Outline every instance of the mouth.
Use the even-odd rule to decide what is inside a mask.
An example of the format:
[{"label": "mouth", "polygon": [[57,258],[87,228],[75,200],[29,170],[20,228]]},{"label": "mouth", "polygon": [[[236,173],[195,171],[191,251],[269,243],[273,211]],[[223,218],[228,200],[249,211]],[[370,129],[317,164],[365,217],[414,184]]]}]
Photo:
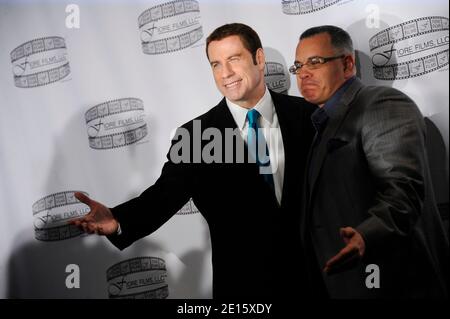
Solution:
[{"label": "mouth", "polygon": [[243,80],[238,80],[236,81],[235,81],[228,83],[224,85],[226,87],[224,88],[230,89],[235,87]]},{"label": "mouth", "polygon": [[317,84],[312,82],[303,82],[302,84],[301,82],[301,86],[302,88],[306,88],[310,87],[311,88],[317,86]]},{"label": "mouth", "polygon": [[300,91],[308,91],[315,90],[317,87],[317,85],[313,84],[303,84],[300,89],[302,90]]}]

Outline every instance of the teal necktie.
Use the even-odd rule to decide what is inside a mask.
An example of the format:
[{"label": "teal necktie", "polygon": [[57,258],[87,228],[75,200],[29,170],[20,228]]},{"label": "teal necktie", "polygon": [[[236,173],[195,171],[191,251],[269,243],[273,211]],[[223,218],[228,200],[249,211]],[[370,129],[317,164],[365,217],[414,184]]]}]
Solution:
[{"label": "teal necktie", "polygon": [[274,185],[273,176],[270,169],[270,159],[267,144],[264,137],[263,133],[259,126],[258,121],[260,114],[256,109],[252,109],[247,113],[248,125],[247,144],[250,155],[251,155],[260,169],[264,169],[266,173],[262,174],[265,180],[274,191]]}]

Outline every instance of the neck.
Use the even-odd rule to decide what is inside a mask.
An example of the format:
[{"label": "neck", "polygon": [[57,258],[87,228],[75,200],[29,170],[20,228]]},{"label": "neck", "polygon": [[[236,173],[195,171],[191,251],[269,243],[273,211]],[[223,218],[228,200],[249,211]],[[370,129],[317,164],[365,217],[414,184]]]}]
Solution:
[{"label": "neck", "polygon": [[261,86],[260,84],[254,91],[251,97],[247,99],[239,101],[233,101],[233,102],[241,107],[248,109],[250,109],[254,107],[263,97],[265,93],[266,89],[265,83],[263,81]]}]

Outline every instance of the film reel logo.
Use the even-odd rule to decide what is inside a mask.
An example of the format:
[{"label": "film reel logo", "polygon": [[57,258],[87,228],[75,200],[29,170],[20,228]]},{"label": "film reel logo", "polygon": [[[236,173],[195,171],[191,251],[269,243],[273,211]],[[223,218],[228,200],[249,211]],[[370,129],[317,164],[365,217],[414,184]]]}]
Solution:
[{"label": "film reel logo", "polygon": [[144,119],[145,117],[143,101],[136,98],[124,98],[110,101],[99,104],[89,109],[85,114],[89,144],[91,148],[99,150],[112,149],[133,144],[143,140],[147,136],[148,132],[147,125]]},{"label": "film reel logo", "polygon": [[21,88],[30,88],[42,86],[56,82],[67,77],[70,73],[70,69],[67,54],[66,44],[64,38],[53,36],[28,41],[12,50],[10,54],[14,78],[15,86]]},{"label": "film reel logo", "polygon": [[[32,207],[34,221],[35,239],[42,241],[57,241],[72,238],[84,234],[84,232],[75,226],[66,224],[69,221],[81,217],[87,214],[90,210],[88,206],[78,201],[74,195],[75,191],[65,191],[46,196],[35,202]],[[87,193],[83,192],[84,194],[88,195]]]},{"label": "film reel logo", "polygon": [[307,14],[321,10],[333,5],[341,1],[342,0],[282,0],[282,10],[284,14],[291,15],[296,15]]},{"label": "film reel logo", "polygon": [[268,88],[278,93],[286,93],[289,88],[289,78],[285,67],[283,64],[276,62],[266,62],[265,68],[264,70],[265,82]]},{"label": "film reel logo", "polygon": [[138,257],[120,262],[107,269],[108,294],[110,299],[165,299],[169,296],[168,286],[166,282],[167,272],[164,259],[155,257]]},{"label": "film reel logo", "polygon": [[370,50],[372,54],[372,60],[374,77],[381,80],[395,80],[406,79],[423,75],[437,70],[442,68],[448,64],[449,56],[449,19],[445,17],[434,16],[430,17],[424,17],[408,21],[388,28],[374,35],[369,41]]},{"label": "film reel logo", "polygon": [[192,198],[175,214],[180,215],[188,215],[200,213],[197,207],[195,205]]},{"label": "film reel logo", "polygon": [[151,55],[162,54],[178,51],[189,47],[200,40],[204,34],[200,22],[200,11],[198,1],[194,0],[178,0],[161,4],[150,8],[144,11],[138,18],[138,23],[143,53]]}]

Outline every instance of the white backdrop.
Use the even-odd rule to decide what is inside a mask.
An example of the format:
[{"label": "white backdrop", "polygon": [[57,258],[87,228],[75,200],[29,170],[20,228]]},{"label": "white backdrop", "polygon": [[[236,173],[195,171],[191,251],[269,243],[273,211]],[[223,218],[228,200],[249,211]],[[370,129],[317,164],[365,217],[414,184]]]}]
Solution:
[{"label": "white backdrop", "polygon": [[[449,95],[448,52],[449,46],[448,1],[386,0],[259,0],[93,1],[0,1],[0,298],[110,298],[118,297],[173,298],[207,298],[211,296],[211,256],[208,226],[193,204],[189,203],[156,232],[121,252],[115,248],[104,238],[80,235],[63,225],[66,220],[87,212],[85,206],[72,200],[74,190],[82,191],[111,207],[137,195],[156,180],[160,173],[170,142],[170,133],[178,126],[208,110],[220,100],[205,54],[205,39],[208,34],[224,23],[241,22],[252,26],[260,36],[267,53],[267,83],[273,89],[299,95],[294,78],[287,74],[287,68],[292,64],[299,35],[306,28],[320,24],[334,24],[347,30],[353,38],[359,61],[359,75],[364,83],[393,86],[409,95],[432,124],[432,168],[438,201],[448,204]],[[77,264],[79,272],[79,288],[67,288],[76,283],[76,274],[65,266]]]}]

